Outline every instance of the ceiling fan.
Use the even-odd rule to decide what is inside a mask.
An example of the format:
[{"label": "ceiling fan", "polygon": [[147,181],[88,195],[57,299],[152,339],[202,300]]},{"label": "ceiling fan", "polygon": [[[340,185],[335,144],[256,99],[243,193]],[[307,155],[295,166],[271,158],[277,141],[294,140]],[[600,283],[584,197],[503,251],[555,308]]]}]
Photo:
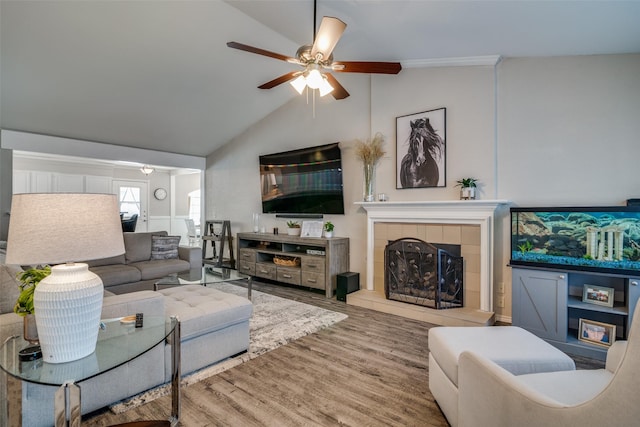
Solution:
[{"label": "ceiling fan", "polygon": [[316,35],[315,27],[316,17],[316,1],[314,0],[314,40],[313,45],[303,45],[297,51],[295,58],[233,41],[226,43],[228,47],[273,58],[302,66],[303,69],[287,73],[259,86],[260,89],[270,89],[284,83],[291,81],[292,86],[301,94],[306,87],[319,90],[321,96],[331,93],[336,100],[344,99],[350,95],[330,72],[338,72],[388,74],[398,74],[402,68],[400,62],[333,61],[332,52],[342,35],[347,25],[338,18],[325,16],[322,20]]}]

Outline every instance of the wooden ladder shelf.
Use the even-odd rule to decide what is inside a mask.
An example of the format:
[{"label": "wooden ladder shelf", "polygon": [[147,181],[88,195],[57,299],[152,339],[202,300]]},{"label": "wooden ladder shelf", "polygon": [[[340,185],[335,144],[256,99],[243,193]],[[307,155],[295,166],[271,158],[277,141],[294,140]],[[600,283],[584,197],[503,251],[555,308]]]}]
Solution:
[{"label": "wooden ladder shelf", "polygon": [[[202,251],[202,255],[203,263],[209,264],[218,267],[235,268],[235,262],[233,246],[233,236],[231,235],[230,220],[210,220],[205,222],[204,231],[202,237],[203,242]],[[210,257],[206,257],[207,253],[208,242],[211,242],[212,253]],[[228,244],[228,249],[229,257],[224,259],[225,247]],[[216,246],[219,242],[219,248]]]}]

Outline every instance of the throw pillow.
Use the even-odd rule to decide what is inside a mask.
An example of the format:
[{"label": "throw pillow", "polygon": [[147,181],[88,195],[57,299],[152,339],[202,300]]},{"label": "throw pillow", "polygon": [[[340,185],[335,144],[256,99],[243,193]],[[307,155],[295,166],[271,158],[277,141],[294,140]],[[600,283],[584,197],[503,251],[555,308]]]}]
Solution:
[{"label": "throw pillow", "polygon": [[152,236],[152,242],[151,259],[153,260],[174,259],[178,259],[178,247],[181,236]]}]

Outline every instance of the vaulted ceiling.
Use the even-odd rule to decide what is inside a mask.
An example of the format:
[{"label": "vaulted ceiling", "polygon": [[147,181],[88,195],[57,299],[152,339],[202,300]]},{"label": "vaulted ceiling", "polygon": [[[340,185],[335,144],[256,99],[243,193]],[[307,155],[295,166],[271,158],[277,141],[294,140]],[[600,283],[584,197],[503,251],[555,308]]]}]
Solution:
[{"label": "vaulted ceiling", "polygon": [[[288,63],[227,48],[225,43],[232,40],[294,57],[298,46],[311,43],[313,34],[313,0],[103,1],[4,1],[0,3],[0,123],[3,128],[205,157],[298,94],[288,85],[260,91],[257,86],[296,68]],[[340,17],[348,26],[333,54],[336,60],[372,61],[401,61],[404,67],[425,65],[434,60],[491,55],[507,57],[577,55],[640,52],[640,1],[522,1],[318,0],[318,23],[323,15]]]}]

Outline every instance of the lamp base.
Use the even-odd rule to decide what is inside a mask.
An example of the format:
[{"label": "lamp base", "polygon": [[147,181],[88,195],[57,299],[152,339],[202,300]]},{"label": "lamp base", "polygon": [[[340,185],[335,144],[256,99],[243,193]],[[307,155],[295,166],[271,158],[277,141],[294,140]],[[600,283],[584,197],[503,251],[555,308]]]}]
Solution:
[{"label": "lamp base", "polygon": [[31,361],[36,360],[42,358],[42,353],[41,348],[39,345],[29,346],[19,351],[18,357],[20,361]]},{"label": "lamp base", "polygon": [[86,263],[54,265],[51,269],[51,274],[43,279],[34,291],[34,306],[40,345],[42,349],[44,361],[48,363],[63,363],[77,360],[92,354],[95,350],[99,327],[103,296],[103,284],[99,277],[89,270]]}]

